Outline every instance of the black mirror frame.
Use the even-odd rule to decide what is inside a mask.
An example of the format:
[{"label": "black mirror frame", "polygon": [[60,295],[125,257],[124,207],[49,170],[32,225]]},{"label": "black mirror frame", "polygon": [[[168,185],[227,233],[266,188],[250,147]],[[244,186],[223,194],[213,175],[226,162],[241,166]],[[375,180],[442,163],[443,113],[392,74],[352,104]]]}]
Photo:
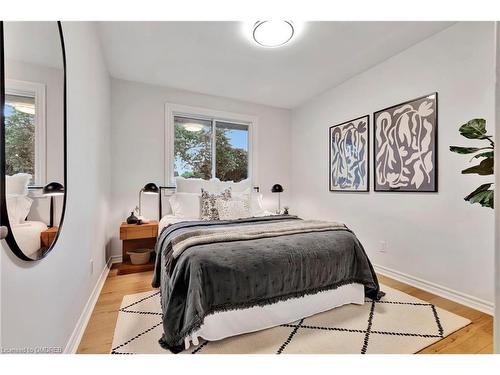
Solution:
[{"label": "black mirror frame", "polygon": [[5,134],[4,130],[5,118],[4,110],[5,104],[5,71],[4,48],[4,38],[3,21],[0,21],[0,118],[0,201],[1,205],[0,216],[1,225],[8,228],[8,233],[5,239],[12,252],[19,258],[25,261],[37,261],[45,258],[53,249],[60,235],[63,225],[65,214],[67,198],[67,83],[66,60],[66,53],[61,21],[57,21],[58,28],[62,51],[63,67],[63,144],[63,166],[65,194],[63,199],[63,203],[59,228],[54,240],[48,249],[35,260],[25,255],[18,245],[13,234],[8,215],[6,201],[6,192],[5,173],[6,169],[5,162]]}]

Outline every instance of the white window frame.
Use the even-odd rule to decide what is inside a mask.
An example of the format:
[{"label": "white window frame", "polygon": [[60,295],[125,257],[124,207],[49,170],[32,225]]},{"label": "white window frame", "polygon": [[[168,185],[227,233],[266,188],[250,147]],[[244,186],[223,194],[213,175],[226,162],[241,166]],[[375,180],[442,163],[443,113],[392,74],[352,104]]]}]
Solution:
[{"label": "white window frame", "polygon": [[34,185],[46,185],[46,85],[42,83],[5,79],[5,92],[10,95],[29,96],[34,96],[35,100],[35,174]]},{"label": "white window frame", "polygon": [[[190,106],[171,103],[165,103],[165,156],[164,179],[166,186],[175,186],[174,167],[175,160],[174,149],[175,134],[174,129],[174,116],[181,116],[193,118],[214,120],[221,122],[223,121],[248,125],[249,130],[248,161],[248,176],[253,186],[258,186],[257,175],[257,139],[258,117],[254,116],[241,114]],[[214,143],[212,153],[215,158],[215,145]],[[215,159],[212,165],[212,171],[215,167]],[[214,173],[212,178],[216,177]]]}]

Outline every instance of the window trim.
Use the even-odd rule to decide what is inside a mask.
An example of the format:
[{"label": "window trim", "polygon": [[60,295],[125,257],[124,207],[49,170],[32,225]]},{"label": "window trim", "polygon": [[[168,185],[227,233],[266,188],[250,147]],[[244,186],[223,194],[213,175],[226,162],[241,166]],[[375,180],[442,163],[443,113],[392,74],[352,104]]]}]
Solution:
[{"label": "window trim", "polygon": [[7,79],[5,81],[5,92],[7,95],[34,96],[35,100],[35,178],[33,182],[36,185],[46,185],[46,99],[46,85],[41,83]]},{"label": "window trim", "polygon": [[[248,162],[248,176],[253,186],[258,186],[257,175],[257,139],[258,117],[254,116],[222,111],[171,103],[165,103],[165,132],[164,155],[165,164],[164,167],[164,181],[167,186],[175,185],[174,168],[175,159],[174,150],[174,116],[183,116],[207,120],[224,121],[249,125],[249,140],[248,151],[249,155]],[[211,169],[215,170],[215,158]],[[214,159],[216,155],[212,150]],[[212,145],[213,149],[216,145]]]}]

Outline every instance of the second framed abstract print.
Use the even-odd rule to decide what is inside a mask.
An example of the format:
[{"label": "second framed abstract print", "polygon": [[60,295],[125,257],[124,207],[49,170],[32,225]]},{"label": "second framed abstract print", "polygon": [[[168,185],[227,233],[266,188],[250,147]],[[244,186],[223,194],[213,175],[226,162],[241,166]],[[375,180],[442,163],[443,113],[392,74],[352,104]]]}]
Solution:
[{"label": "second framed abstract print", "polygon": [[362,117],[330,127],[329,132],[329,187],[330,191],[364,192],[369,191],[369,176],[368,172],[369,154],[369,114]]},{"label": "second framed abstract print", "polygon": [[437,192],[437,104],[438,96],[436,92],[428,95],[399,104],[374,113],[374,191],[427,192]]}]

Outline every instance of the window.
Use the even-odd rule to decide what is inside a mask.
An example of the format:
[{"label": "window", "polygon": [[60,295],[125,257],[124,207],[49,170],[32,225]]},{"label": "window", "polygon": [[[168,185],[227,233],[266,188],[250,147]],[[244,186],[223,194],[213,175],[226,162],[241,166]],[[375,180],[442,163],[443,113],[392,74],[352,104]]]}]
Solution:
[{"label": "window", "polygon": [[181,176],[187,178],[195,178],[210,179],[212,174],[212,122],[208,120],[201,120],[175,116],[174,121],[175,130],[174,151],[175,159],[174,176]]},{"label": "window", "polygon": [[33,175],[30,184],[42,185],[46,183],[45,172],[46,168],[45,104],[45,84],[10,80],[6,80],[6,89],[4,113],[5,119],[5,152],[6,174],[11,175],[18,173],[27,173]]},{"label": "window", "polygon": [[249,125],[213,119],[201,119],[182,116],[174,116],[174,153],[175,157],[174,166],[174,176],[181,176],[185,178],[197,178],[208,179],[215,177],[223,181],[231,181],[238,182],[249,177]]},{"label": "window", "polygon": [[31,96],[11,95],[7,94],[5,100],[5,151],[6,175],[12,175],[18,173],[26,173],[31,174],[35,179],[35,98]]},{"label": "window", "polygon": [[222,181],[232,181],[237,182],[247,179],[251,179],[253,184],[256,184],[256,155],[254,151],[256,147],[257,118],[251,116],[166,103],[165,122],[166,151],[165,156],[166,184],[175,184],[175,177],[211,179],[216,177]]}]

